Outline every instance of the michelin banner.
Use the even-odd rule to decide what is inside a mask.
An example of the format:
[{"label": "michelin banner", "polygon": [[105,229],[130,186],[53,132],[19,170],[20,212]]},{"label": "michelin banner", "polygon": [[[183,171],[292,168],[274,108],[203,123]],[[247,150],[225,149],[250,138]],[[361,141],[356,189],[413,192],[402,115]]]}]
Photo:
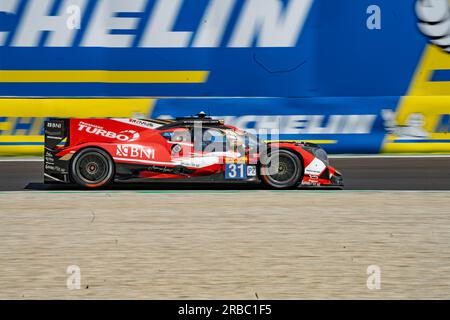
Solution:
[{"label": "michelin banner", "polygon": [[23,154],[41,154],[43,149],[43,123],[47,117],[104,117],[173,118],[178,116],[193,115],[202,110],[224,120],[229,124],[244,129],[278,129],[280,139],[308,141],[320,144],[330,153],[351,153],[374,154],[382,152],[391,153],[416,153],[420,152],[441,153],[450,152],[449,134],[450,124],[450,116],[448,112],[450,97],[415,97],[335,98],[195,98],[149,99],[145,98],[123,99],[0,99],[0,111],[3,115],[0,119],[0,154],[6,155]]},{"label": "michelin banner", "polygon": [[243,129],[280,127],[280,138],[284,140],[303,140],[321,143],[330,153],[385,153],[450,152],[450,13],[448,0],[339,0],[0,0],[0,98],[0,155],[43,153],[42,122],[49,117],[171,117],[193,114],[203,110]]}]

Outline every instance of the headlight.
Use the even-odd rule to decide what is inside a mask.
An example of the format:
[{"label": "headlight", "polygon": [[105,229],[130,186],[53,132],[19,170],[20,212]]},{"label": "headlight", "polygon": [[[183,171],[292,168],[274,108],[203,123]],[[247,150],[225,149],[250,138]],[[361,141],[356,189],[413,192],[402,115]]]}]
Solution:
[{"label": "headlight", "polygon": [[312,154],[317,158],[323,162],[328,166],[329,166],[328,156],[325,150],[322,148],[314,144],[304,144],[303,147],[304,149]]},{"label": "headlight", "polygon": [[328,156],[325,150],[321,148],[319,148],[314,151],[314,155],[319,159],[324,162],[327,166],[329,165],[328,160]]}]

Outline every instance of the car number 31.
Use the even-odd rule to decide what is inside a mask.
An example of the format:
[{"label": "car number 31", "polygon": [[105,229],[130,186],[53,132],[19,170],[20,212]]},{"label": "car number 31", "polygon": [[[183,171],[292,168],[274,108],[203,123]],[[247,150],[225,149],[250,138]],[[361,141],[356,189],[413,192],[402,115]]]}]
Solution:
[{"label": "car number 31", "polygon": [[256,167],[254,166],[248,166],[245,164],[227,164],[225,170],[225,178],[228,179],[247,179],[248,177],[252,177],[256,176]]}]

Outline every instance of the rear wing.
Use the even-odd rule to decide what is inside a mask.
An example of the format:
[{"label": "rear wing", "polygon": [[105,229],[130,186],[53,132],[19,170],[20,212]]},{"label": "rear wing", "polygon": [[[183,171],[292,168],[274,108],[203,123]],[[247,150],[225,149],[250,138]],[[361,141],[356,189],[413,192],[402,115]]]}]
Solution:
[{"label": "rear wing", "polygon": [[70,119],[50,119],[44,123],[45,129],[45,150],[54,150],[58,146],[69,146],[69,137]]}]

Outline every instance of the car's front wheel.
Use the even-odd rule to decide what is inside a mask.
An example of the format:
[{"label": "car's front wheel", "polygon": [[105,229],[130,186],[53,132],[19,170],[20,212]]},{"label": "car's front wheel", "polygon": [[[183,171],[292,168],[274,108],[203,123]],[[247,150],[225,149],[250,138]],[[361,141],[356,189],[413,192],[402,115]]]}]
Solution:
[{"label": "car's front wheel", "polygon": [[287,150],[279,150],[271,152],[267,159],[266,164],[261,165],[260,175],[262,180],[267,186],[278,189],[289,189],[297,186],[298,185],[303,174],[303,166],[299,156],[292,152]]},{"label": "car's front wheel", "polygon": [[108,153],[103,150],[95,148],[88,148],[82,150],[74,156],[71,166],[71,176],[74,182],[84,187],[91,188],[99,188],[108,185],[113,180],[114,174],[114,163]]}]

